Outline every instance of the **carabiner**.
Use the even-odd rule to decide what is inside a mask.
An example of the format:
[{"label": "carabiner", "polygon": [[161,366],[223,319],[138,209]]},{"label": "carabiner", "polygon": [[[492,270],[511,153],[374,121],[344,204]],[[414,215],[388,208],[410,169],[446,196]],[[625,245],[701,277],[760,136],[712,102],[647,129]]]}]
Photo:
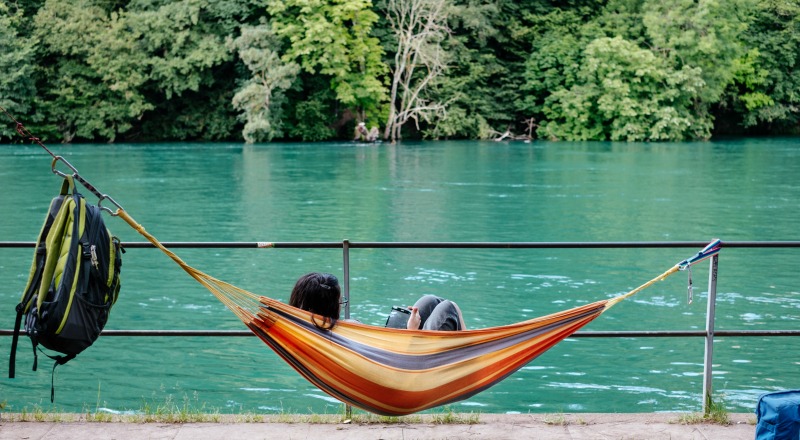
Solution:
[{"label": "carabiner", "polygon": [[102,202],[107,199],[112,204],[118,208],[118,210],[124,210],[115,200],[106,194],[102,194],[99,198],[97,205],[99,208],[107,212],[113,216],[118,216],[118,212],[114,211],[107,207],[102,206]]},{"label": "carabiner", "polygon": [[54,156],[54,158],[51,165],[51,169],[53,173],[62,177],[68,177],[68,175],[56,169],[56,165],[58,161],[62,161],[65,165],[73,171],[72,177],[78,175],[78,170],[73,166],[65,159],[61,156]]}]

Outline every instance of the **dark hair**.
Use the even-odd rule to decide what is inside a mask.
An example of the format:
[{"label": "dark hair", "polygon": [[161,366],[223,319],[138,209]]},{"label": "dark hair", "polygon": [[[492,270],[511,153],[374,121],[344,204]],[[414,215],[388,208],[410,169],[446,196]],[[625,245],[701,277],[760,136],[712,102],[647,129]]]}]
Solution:
[{"label": "dark hair", "polygon": [[317,325],[322,328],[330,328],[334,325],[334,321],[339,319],[340,315],[340,311],[341,289],[337,278],[333,274],[313,272],[300,277],[292,290],[289,301],[289,305],[295,307],[320,315],[326,318],[323,326]]}]

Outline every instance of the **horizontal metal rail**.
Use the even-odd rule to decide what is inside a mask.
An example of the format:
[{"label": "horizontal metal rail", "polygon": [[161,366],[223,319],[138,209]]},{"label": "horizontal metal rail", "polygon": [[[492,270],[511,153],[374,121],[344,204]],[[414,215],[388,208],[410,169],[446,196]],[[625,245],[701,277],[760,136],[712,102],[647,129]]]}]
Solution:
[{"label": "horizontal metal rail", "polygon": [[[546,249],[550,248],[569,249],[600,248],[697,248],[705,246],[707,242],[689,241],[657,242],[351,242],[346,240],[342,242],[162,242],[168,248],[295,248],[328,248],[332,249],[351,248],[418,248],[423,249],[440,248],[444,249],[449,248],[467,249],[474,248],[516,249]],[[104,330],[100,336],[210,336],[235,337],[254,336],[251,331],[167,330],[157,330]],[[579,331],[571,336],[576,337],[600,338],[607,337],[703,337],[709,334],[705,331]],[[722,243],[725,248],[800,248],[800,241],[727,241]],[[760,336],[764,337],[779,336],[800,336],[800,330],[747,330],[743,331],[715,331],[714,336],[741,336],[745,337]],[[0,241],[0,248],[31,248],[35,246],[35,242]],[[127,248],[155,248],[150,242],[127,242],[122,245]],[[12,330],[0,329],[0,336],[8,336],[13,334]]]},{"label": "horizontal metal rail", "polygon": [[[348,248],[417,248],[421,249],[440,248],[471,249],[477,248],[502,249],[565,249],[630,248],[702,248],[708,242],[690,241],[679,242],[347,242]],[[346,246],[343,242],[161,242],[166,248],[230,248],[234,249],[249,248],[323,248],[340,249]],[[739,241],[737,242],[723,242],[723,248],[800,248],[800,241]],[[36,242],[0,241],[0,248],[33,248]],[[154,248],[154,244],[147,242],[125,242],[121,244],[126,248]]]},{"label": "horizontal metal rail", "polygon": [[[345,240],[339,242],[162,242],[166,248],[226,248],[235,249],[250,248],[343,249],[343,296],[349,300],[349,251],[354,248],[415,249],[580,249],[643,248],[701,248],[708,243],[694,241],[672,242],[352,242]],[[600,338],[705,337],[706,351],[704,360],[703,411],[708,414],[711,402],[712,358],[714,339],[721,337],[771,337],[800,336],[800,330],[742,330],[718,331],[714,329],[714,321],[717,263],[718,255],[712,257],[709,275],[709,302],[706,331],[587,331],[577,332],[570,336],[576,338]],[[240,330],[117,330],[105,329],[100,336],[145,337],[249,337],[254,336],[253,332]],[[723,243],[724,248],[800,248],[800,241],[741,241]],[[35,242],[0,241],[0,248],[35,248]],[[127,249],[140,248],[155,248],[150,242],[127,242],[122,244]],[[0,336],[14,335],[14,330],[0,329]],[[349,318],[349,302],[345,307],[345,318]],[[347,417],[351,415],[352,408],[347,404],[346,409]]]},{"label": "horizontal metal rail", "polygon": [[[248,337],[257,335],[248,330],[110,330],[102,330],[100,336],[125,337]],[[628,338],[651,337],[704,337],[708,334],[704,331],[579,331],[570,336],[580,338],[608,338],[615,337]],[[715,331],[714,336],[719,337],[748,337],[759,336],[763,337],[784,336],[800,336],[800,330],[766,330],[734,331]],[[13,330],[0,329],[0,336],[13,336]],[[25,331],[21,330],[21,335],[26,335]]]}]

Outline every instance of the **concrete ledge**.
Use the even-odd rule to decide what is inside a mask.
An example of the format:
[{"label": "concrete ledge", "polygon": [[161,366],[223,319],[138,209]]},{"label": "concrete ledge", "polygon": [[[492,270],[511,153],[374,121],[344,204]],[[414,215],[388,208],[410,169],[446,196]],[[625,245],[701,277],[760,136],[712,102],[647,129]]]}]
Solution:
[{"label": "concrete ledge", "polygon": [[[228,439],[295,439],[318,438],[329,440],[358,438],[363,439],[407,440],[414,439],[552,439],[556,440],[597,439],[698,439],[753,440],[755,432],[755,414],[730,414],[730,425],[704,423],[682,424],[680,413],[613,414],[597,413],[573,414],[533,414],[513,415],[487,414],[454,416],[455,423],[436,423],[426,415],[389,422],[343,422],[341,416],[251,416],[252,421],[240,421],[243,416],[216,415],[214,423],[204,422],[197,423],[131,422],[124,417],[107,418],[103,421],[87,421],[84,415],[66,414],[54,421],[18,421],[34,419],[31,415],[9,414],[0,414],[0,439],[56,439],[60,440],[111,439],[121,440],[160,439],[193,440]],[[297,423],[286,417],[296,417]]]}]

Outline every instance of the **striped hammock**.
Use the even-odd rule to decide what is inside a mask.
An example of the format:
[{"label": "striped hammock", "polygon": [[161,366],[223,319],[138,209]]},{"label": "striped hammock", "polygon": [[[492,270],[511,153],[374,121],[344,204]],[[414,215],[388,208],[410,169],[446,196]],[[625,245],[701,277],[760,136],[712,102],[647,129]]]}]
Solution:
[{"label": "striped hammock", "polygon": [[323,321],[321,317],[266,297],[254,294],[212,277],[189,266],[146,231],[121,208],[117,214],[209,290],[242,320],[247,327],[306,379],[336,399],[359,408],[381,415],[405,415],[466,399],[494,385],[587,324],[614,305],[672,274],[719,252],[721,243],[717,239],[692,258],[682,261],[659,276],[626,294],[511,325],[466,331],[417,331],[394,329],[341,321],[331,329],[321,329],[315,324]]}]

